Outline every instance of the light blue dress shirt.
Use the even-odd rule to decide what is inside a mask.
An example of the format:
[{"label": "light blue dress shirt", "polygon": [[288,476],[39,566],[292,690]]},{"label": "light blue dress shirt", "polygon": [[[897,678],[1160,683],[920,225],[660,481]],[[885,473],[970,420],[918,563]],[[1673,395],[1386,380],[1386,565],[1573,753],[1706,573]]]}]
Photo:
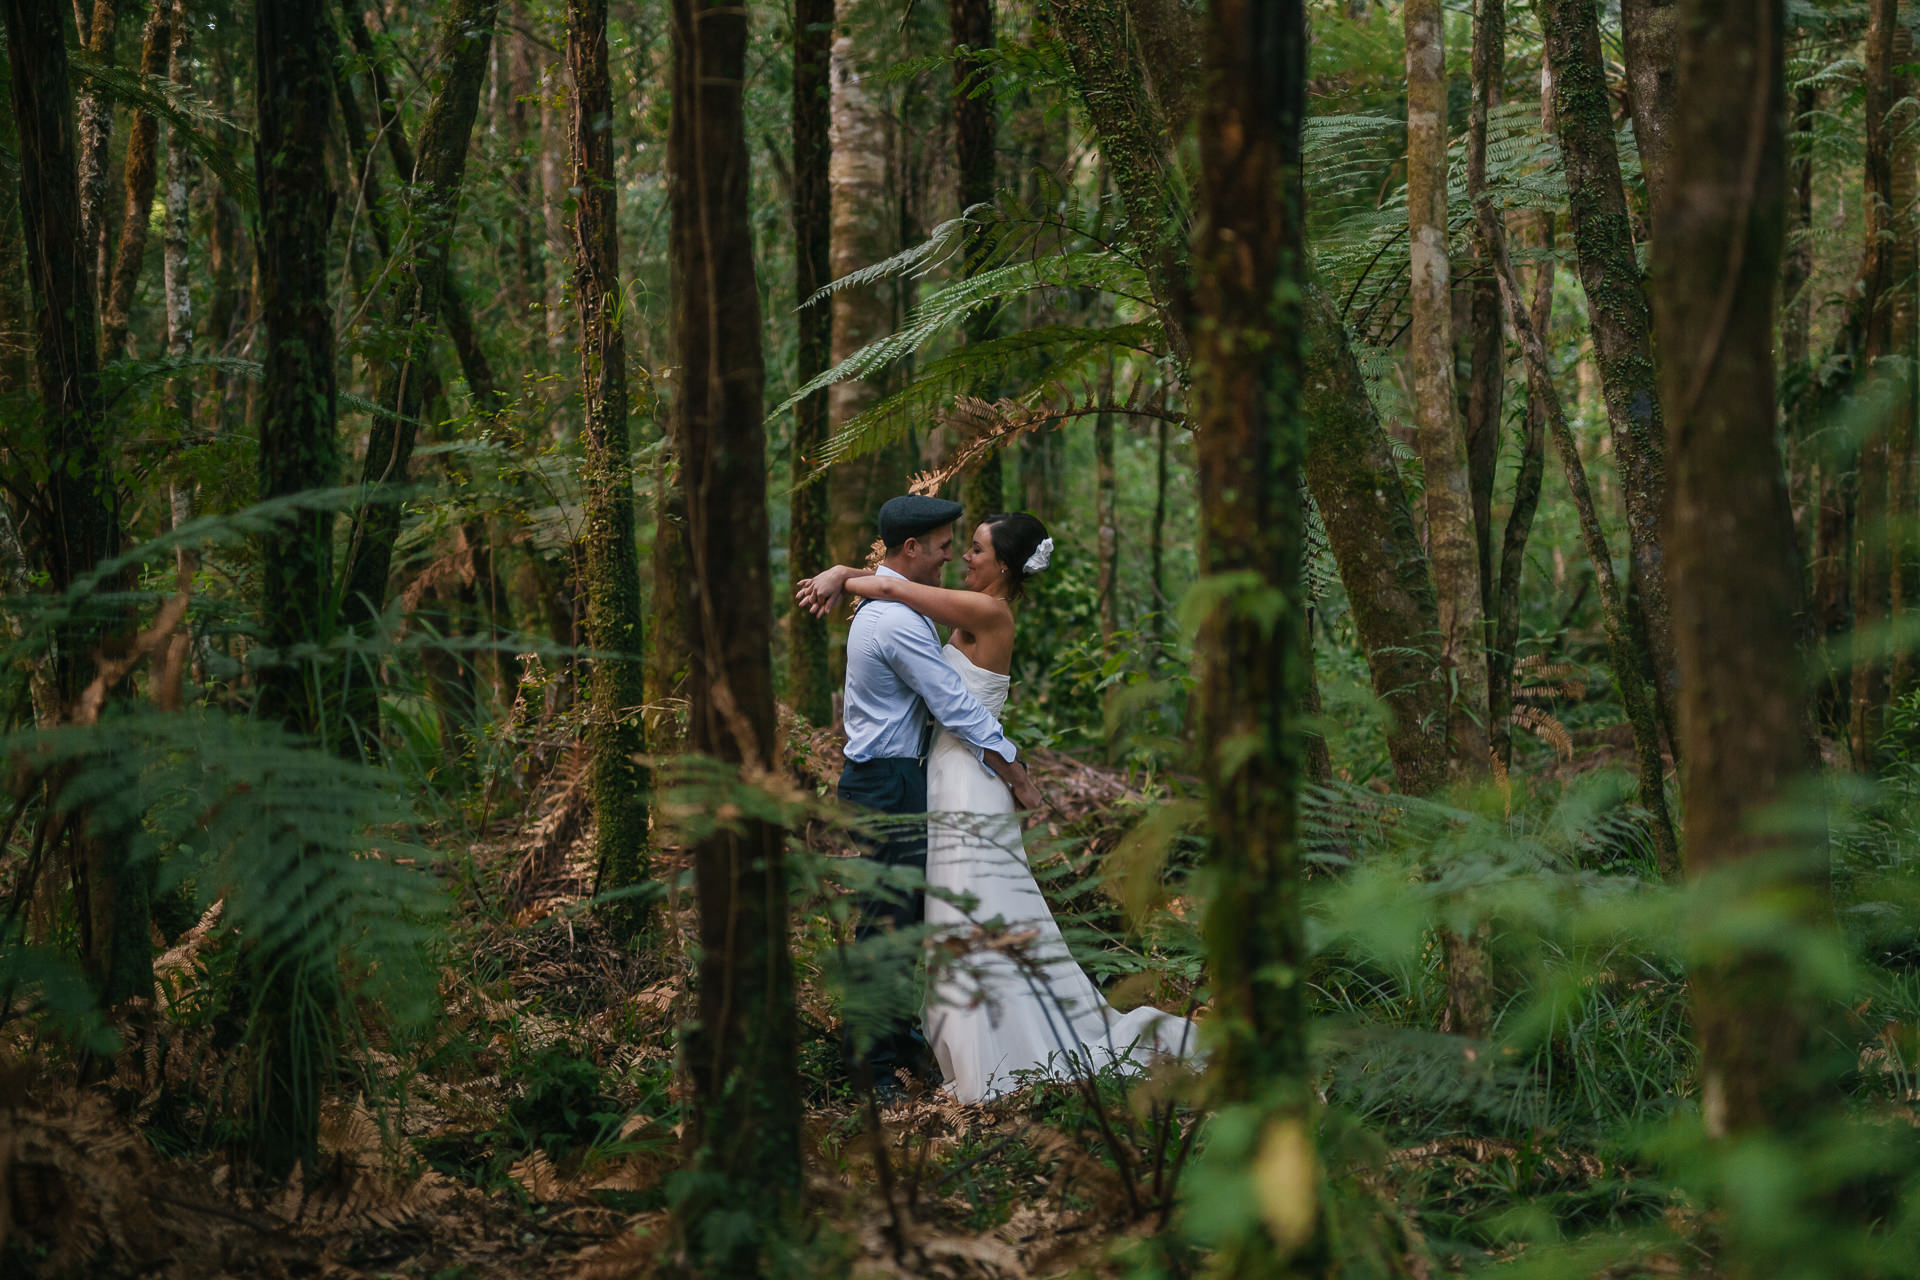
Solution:
[{"label": "light blue dress shirt", "polygon": [[[990,749],[1012,762],[1017,752],[997,721],[968,690],[958,673],[945,661],[934,623],[902,603],[870,599],[855,612],[849,633],[843,719],[847,736],[846,759],[858,762],[880,758],[916,758],[924,755],[928,717],[973,747],[976,755]],[[882,565],[878,575],[905,578]]]}]

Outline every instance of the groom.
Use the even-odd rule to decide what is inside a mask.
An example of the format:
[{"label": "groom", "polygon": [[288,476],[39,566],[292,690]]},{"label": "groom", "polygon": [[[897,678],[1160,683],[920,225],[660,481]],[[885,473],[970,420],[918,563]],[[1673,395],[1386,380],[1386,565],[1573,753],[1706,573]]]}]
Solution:
[{"label": "groom", "polygon": [[[963,740],[1011,789],[1019,808],[1039,808],[1039,796],[997,720],[983,707],[941,655],[941,643],[932,621],[899,602],[872,600],[856,612],[848,635],[843,719],[847,740],[839,793],[844,800],[879,813],[916,819],[888,826],[885,834],[867,842],[866,855],[886,868],[906,868],[925,874],[927,855],[927,751],[936,724]],[[953,554],[954,524],[963,510],[959,504],[933,497],[903,496],[888,500],[878,512],[878,527],[885,554],[876,572],[936,587]],[[894,1069],[914,1066],[919,1044],[915,1015],[894,1018],[863,1057],[883,1100],[899,1092]],[[860,899],[856,941],[920,923],[922,894],[883,890]],[[859,1066],[859,1050],[848,1040],[849,1064]],[[870,986],[856,977],[850,987]]]}]

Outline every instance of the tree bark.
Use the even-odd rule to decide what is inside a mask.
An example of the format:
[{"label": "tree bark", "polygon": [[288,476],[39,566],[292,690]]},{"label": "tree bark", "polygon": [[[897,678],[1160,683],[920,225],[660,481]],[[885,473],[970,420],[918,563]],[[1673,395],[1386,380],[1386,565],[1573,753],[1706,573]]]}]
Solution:
[{"label": "tree bark", "polygon": [[1678,7],[1673,0],[1620,0],[1627,90],[1636,141],[1650,205],[1659,206],[1671,165],[1670,131],[1676,90],[1675,71]]},{"label": "tree bark", "polygon": [[[328,246],[334,199],[325,164],[333,98],[322,0],[264,0],[255,7],[259,308],[265,328],[264,382],[259,425],[260,493],[268,501],[333,487],[340,481],[333,324],[328,279]],[[318,1113],[326,1046],[331,1043],[331,1000],[311,998],[334,984],[332,972],[310,961],[304,971],[278,948],[256,946],[249,954],[255,1003],[260,1012],[259,1065],[250,1138],[254,1163],[271,1179],[318,1159]],[[292,515],[260,538],[261,642],[273,657],[258,670],[260,714],[316,739],[325,729],[317,691],[332,682],[284,655],[295,644],[325,644],[333,632],[332,512],[313,508]]]},{"label": "tree bark", "polygon": [[[996,184],[996,109],[993,80],[989,66],[976,56],[961,56],[961,49],[975,55],[995,48],[993,0],[948,0],[949,25],[956,56],[953,67],[953,117],[959,205],[962,211],[994,200]],[[970,522],[1004,509],[1004,471],[1001,451],[994,449],[967,470],[961,489],[961,499]],[[964,323],[965,340],[972,344],[994,336],[996,310],[981,307],[970,313]],[[963,273],[970,276],[981,269],[985,238],[975,235],[962,264]],[[990,401],[998,397],[999,387],[976,385],[972,393]]]},{"label": "tree bark", "polygon": [[[1487,630],[1489,681],[1488,734],[1498,737],[1499,721],[1491,713],[1493,673],[1504,657],[1491,647],[1496,627],[1496,568],[1493,556],[1492,502],[1502,432],[1506,373],[1506,345],[1498,287],[1490,271],[1482,271],[1472,282],[1469,301],[1469,381],[1463,401],[1463,424],[1482,598],[1482,614]],[[1467,147],[1469,190],[1484,188],[1487,162],[1487,132],[1491,110],[1502,103],[1505,68],[1505,20],[1502,0],[1482,0],[1476,5],[1471,48],[1471,105]],[[1474,232],[1474,256],[1484,264],[1489,255],[1482,236]]]},{"label": "tree bark", "polygon": [[19,165],[20,141],[13,112],[9,110],[0,121],[0,168],[0,397],[28,392],[33,344],[33,315],[28,296],[25,256],[26,245],[19,198]]},{"label": "tree bark", "polygon": [[1883,757],[1880,740],[1890,694],[1889,664],[1876,633],[1894,618],[1901,513],[1893,498],[1912,494],[1911,478],[1896,475],[1898,458],[1910,463],[1916,406],[1912,368],[1915,325],[1915,244],[1911,207],[1914,191],[1914,148],[1903,140],[1912,127],[1911,80],[1898,70],[1912,54],[1911,31],[1900,22],[1894,0],[1873,0],[1866,43],[1866,252],[1862,270],[1863,362],[1867,385],[1864,401],[1872,419],[1860,449],[1853,531],[1853,625],[1859,651],[1851,670],[1849,740],[1854,768],[1864,772],[1876,771]]},{"label": "tree bark", "polygon": [[[110,148],[113,118],[112,104],[96,92],[82,93],[78,102],[80,211],[82,234],[89,258],[91,288],[95,291],[93,301],[96,318],[102,309],[103,292],[110,273],[108,218]],[[81,19],[80,46],[92,59],[111,64],[117,28],[119,0],[95,0],[89,11],[81,0],[75,4],[76,19]]]},{"label": "tree bark", "polygon": [[[1653,274],[1673,463],[1669,542],[1678,614],[1686,863],[1690,877],[1738,872],[1741,894],[1777,904],[1797,894],[1808,919],[1823,919],[1825,848],[1804,813],[1783,829],[1777,806],[1816,802],[1794,784],[1812,769],[1806,682],[1798,647],[1801,580],[1776,433],[1774,311],[1785,221],[1784,72],[1785,21],[1781,3],[1680,0],[1680,55],[1673,149],[1688,162],[1676,169],[1658,217]],[[1701,1114],[1709,1134],[1722,1135],[1796,1124],[1808,1116],[1812,1089],[1805,1070],[1814,1020],[1783,958],[1761,938],[1746,954],[1721,952],[1689,975],[1693,1021],[1700,1052]]]},{"label": "tree bark", "polygon": [[[190,243],[189,184],[194,171],[194,158],[175,125],[169,125],[165,162],[166,181],[163,232],[163,283],[167,356],[182,363],[192,356],[193,328],[189,269]],[[187,0],[170,0],[167,77],[181,91],[191,88],[191,17],[186,9]],[[193,399],[189,377],[178,371],[168,380],[164,408],[183,447],[192,441]],[[190,476],[175,473],[168,480],[171,524],[176,528],[193,517],[198,487]],[[176,551],[177,575],[181,591],[190,591],[199,565],[198,549],[183,543]]]},{"label": "tree bark", "polygon": [[1415,441],[1423,463],[1429,547],[1438,604],[1437,642],[1441,662],[1456,689],[1447,718],[1452,767],[1460,778],[1480,778],[1489,766],[1484,622],[1478,552],[1464,440],[1456,418],[1447,209],[1446,68],[1441,10],[1438,0],[1409,0],[1404,9],[1408,87],[1408,194],[1411,261],[1409,367],[1414,396]]},{"label": "tree bark", "polygon": [[1630,633],[1636,650],[1644,649],[1663,730],[1672,746],[1674,675],[1671,614],[1659,527],[1666,485],[1665,430],[1651,336],[1651,317],[1637,261],[1615,142],[1608,88],[1601,56],[1597,0],[1548,0],[1543,12],[1546,54],[1553,73],[1555,125],[1567,178],[1572,228],[1589,315],[1596,362],[1624,499],[1631,558]]},{"label": "tree bark", "polygon": [[1665,799],[1664,768],[1653,698],[1642,676],[1624,601],[1613,571],[1612,556],[1589,489],[1579,451],[1553,383],[1544,341],[1527,313],[1507,252],[1503,228],[1485,193],[1478,193],[1475,215],[1491,251],[1510,326],[1519,336],[1527,367],[1531,395],[1541,403],[1550,434],[1560,458],[1602,604],[1611,662],[1633,735],[1641,806],[1647,811],[1658,867],[1664,877],[1678,873],[1679,855]]},{"label": "tree bark", "polygon": [[[361,635],[370,635],[385,608],[393,552],[401,527],[401,501],[391,492],[407,483],[419,418],[425,403],[432,341],[448,286],[453,227],[499,0],[456,0],[443,18],[437,50],[443,78],[428,107],[415,152],[395,155],[413,160],[410,168],[400,170],[409,182],[408,239],[415,251],[399,266],[386,312],[392,348],[375,360],[375,405],[361,474],[364,493],[348,542],[348,557],[341,583],[342,621]],[[371,743],[378,737],[378,703],[371,671],[356,665],[348,675],[347,710],[351,727]]]},{"label": "tree bark", "polygon": [[[834,39],[830,61],[831,98],[830,153],[831,226],[830,271],[835,279],[884,259],[893,249],[897,231],[887,212],[897,203],[890,190],[894,180],[886,122],[865,81],[852,37],[841,35]],[[875,533],[874,516],[879,501],[900,490],[904,481],[897,451],[879,450],[858,459],[836,463],[827,476],[830,509],[829,554],[834,563],[863,564]],[[832,308],[830,359],[836,363],[892,330],[892,300],[880,287],[870,286],[838,290]],[[850,380],[837,383],[828,390],[829,433],[836,432],[881,397],[878,381]]]},{"label": "tree bark", "polygon": [[[109,360],[127,354],[129,315],[144,261],[146,240],[157,178],[158,120],[144,111],[136,114],[127,140],[123,178],[125,204],[117,249],[102,308],[103,354]],[[145,77],[164,78],[168,67],[170,0],[156,0],[143,32],[140,71]]]},{"label": "tree bark", "polygon": [[[1306,372],[1300,300],[1305,266],[1300,158],[1306,103],[1306,19],[1299,1],[1215,0],[1209,11],[1208,78],[1200,125],[1203,216],[1196,236],[1193,364],[1200,491],[1202,568],[1222,588],[1202,626],[1199,644],[1203,764],[1218,890],[1207,909],[1202,931],[1213,981],[1209,1080],[1219,1102],[1242,1110],[1241,1122],[1258,1135],[1248,1154],[1310,1151],[1306,998],[1297,975],[1307,959],[1300,898],[1298,790],[1303,760],[1301,629],[1307,616],[1302,578],[1303,509],[1299,489],[1305,432],[1295,403]],[[1321,1253],[1315,1177],[1308,1166],[1297,1171],[1303,1204],[1294,1215],[1263,1215],[1220,1242],[1214,1270],[1225,1276],[1266,1277]]]},{"label": "tree bark", "polygon": [[[1096,415],[1094,424],[1096,547],[1097,568],[1096,599],[1102,643],[1109,651],[1115,645],[1119,629],[1118,576],[1117,482],[1113,414],[1103,412]],[[1110,364],[1102,380],[1101,403],[1110,403],[1112,395],[1112,370]]]},{"label": "tree bark", "polygon": [[[1512,760],[1513,671],[1516,663],[1520,621],[1520,583],[1525,565],[1525,552],[1538,506],[1544,471],[1547,406],[1538,396],[1527,395],[1525,436],[1502,542],[1493,630],[1494,638],[1489,658],[1490,720],[1493,753],[1502,768],[1510,768]],[[1555,266],[1549,256],[1538,265],[1529,317],[1544,344],[1550,333]],[[1541,247],[1551,253],[1555,222],[1551,213],[1540,213]]]},{"label": "tree bark", "polygon": [[[640,760],[647,748],[644,727],[644,626],[640,595],[628,427],[629,410],[619,266],[614,120],[608,61],[606,0],[569,0],[567,11],[567,62],[572,80],[570,138],[575,201],[573,286],[582,333],[583,465],[586,637],[592,651],[589,744],[592,755],[591,789],[596,820],[597,893],[636,892],[648,882],[648,772]],[[651,915],[634,896],[605,905],[603,916],[623,940],[639,937]]]},{"label": "tree bark", "polygon": [[[796,0],[794,19],[794,76],[791,118],[793,158],[793,218],[796,303],[804,303],[831,279],[831,71],[835,0]],[[789,574],[794,578],[828,564],[828,485],[817,480],[803,485],[799,482],[819,464],[818,453],[827,436],[828,394],[823,390],[803,399],[795,408],[789,513]],[[827,622],[796,606],[788,609],[788,698],[794,710],[818,727],[832,722],[832,681]],[[799,309],[795,379],[803,381],[831,365],[833,302],[831,298]]]},{"label": "tree bark", "polygon": [[[763,786],[776,770],[777,745],[769,650],[771,622],[762,393],[761,319],[754,270],[744,103],[746,10],[719,0],[673,0],[672,245],[678,283],[672,326],[683,379],[675,406],[689,534],[692,660],[689,749],[737,769],[737,787]],[[698,1020],[689,1031],[685,1057],[696,1095],[690,1135],[704,1187],[684,1208],[690,1237],[713,1275],[753,1275],[801,1189],[796,1041],[782,827],[761,817],[724,821],[692,849],[699,916]],[[723,1212],[733,1218],[724,1232],[703,1231],[706,1215]],[[744,1209],[752,1226],[736,1225]]]}]

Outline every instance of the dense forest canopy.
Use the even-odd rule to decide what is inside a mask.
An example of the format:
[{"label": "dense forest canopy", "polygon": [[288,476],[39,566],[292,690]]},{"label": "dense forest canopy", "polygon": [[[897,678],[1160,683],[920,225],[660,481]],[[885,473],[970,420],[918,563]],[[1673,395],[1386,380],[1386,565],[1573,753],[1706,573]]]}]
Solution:
[{"label": "dense forest canopy", "polygon": [[[0,1275],[733,1276],[1907,1276],[1920,1252],[1920,668],[1920,132],[1913,11],[1892,0],[1470,0],[441,0],[0,0]],[[1022,1010],[1055,1038],[976,1090],[949,1037],[1011,1035]],[[992,850],[1031,908],[950,859],[967,839]]]}]

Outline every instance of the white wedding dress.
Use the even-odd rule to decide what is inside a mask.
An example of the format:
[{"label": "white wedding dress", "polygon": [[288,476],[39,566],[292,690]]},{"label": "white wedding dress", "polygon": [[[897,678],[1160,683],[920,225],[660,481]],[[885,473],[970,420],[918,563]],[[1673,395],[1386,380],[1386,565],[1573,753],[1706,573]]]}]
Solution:
[{"label": "white wedding dress", "polygon": [[[930,890],[926,900],[926,920],[939,928],[935,975],[924,1017],[926,1036],[945,1079],[945,1089],[964,1104],[985,1101],[1021,1086],[1012,1073],[1038,1070],[1062,1080],[1112,1065],[1138,1069],[1165,1058],[1199,1059],[1196,1025],[1149,1007],[1121,1013],[1108,1004],[1072,956],[1027,864],[1021,827],[1008,788],[982,766],[967,745],[942,729],[936,734],[927,763],[929,823],[927,878],[930,889],[977,900],[969,911]],[[1007,699],[1010,677],[979,668],[950,643],[942,654],[988,711],[998,717]],[[998,919],[1008,928],[975,932]]]}]

